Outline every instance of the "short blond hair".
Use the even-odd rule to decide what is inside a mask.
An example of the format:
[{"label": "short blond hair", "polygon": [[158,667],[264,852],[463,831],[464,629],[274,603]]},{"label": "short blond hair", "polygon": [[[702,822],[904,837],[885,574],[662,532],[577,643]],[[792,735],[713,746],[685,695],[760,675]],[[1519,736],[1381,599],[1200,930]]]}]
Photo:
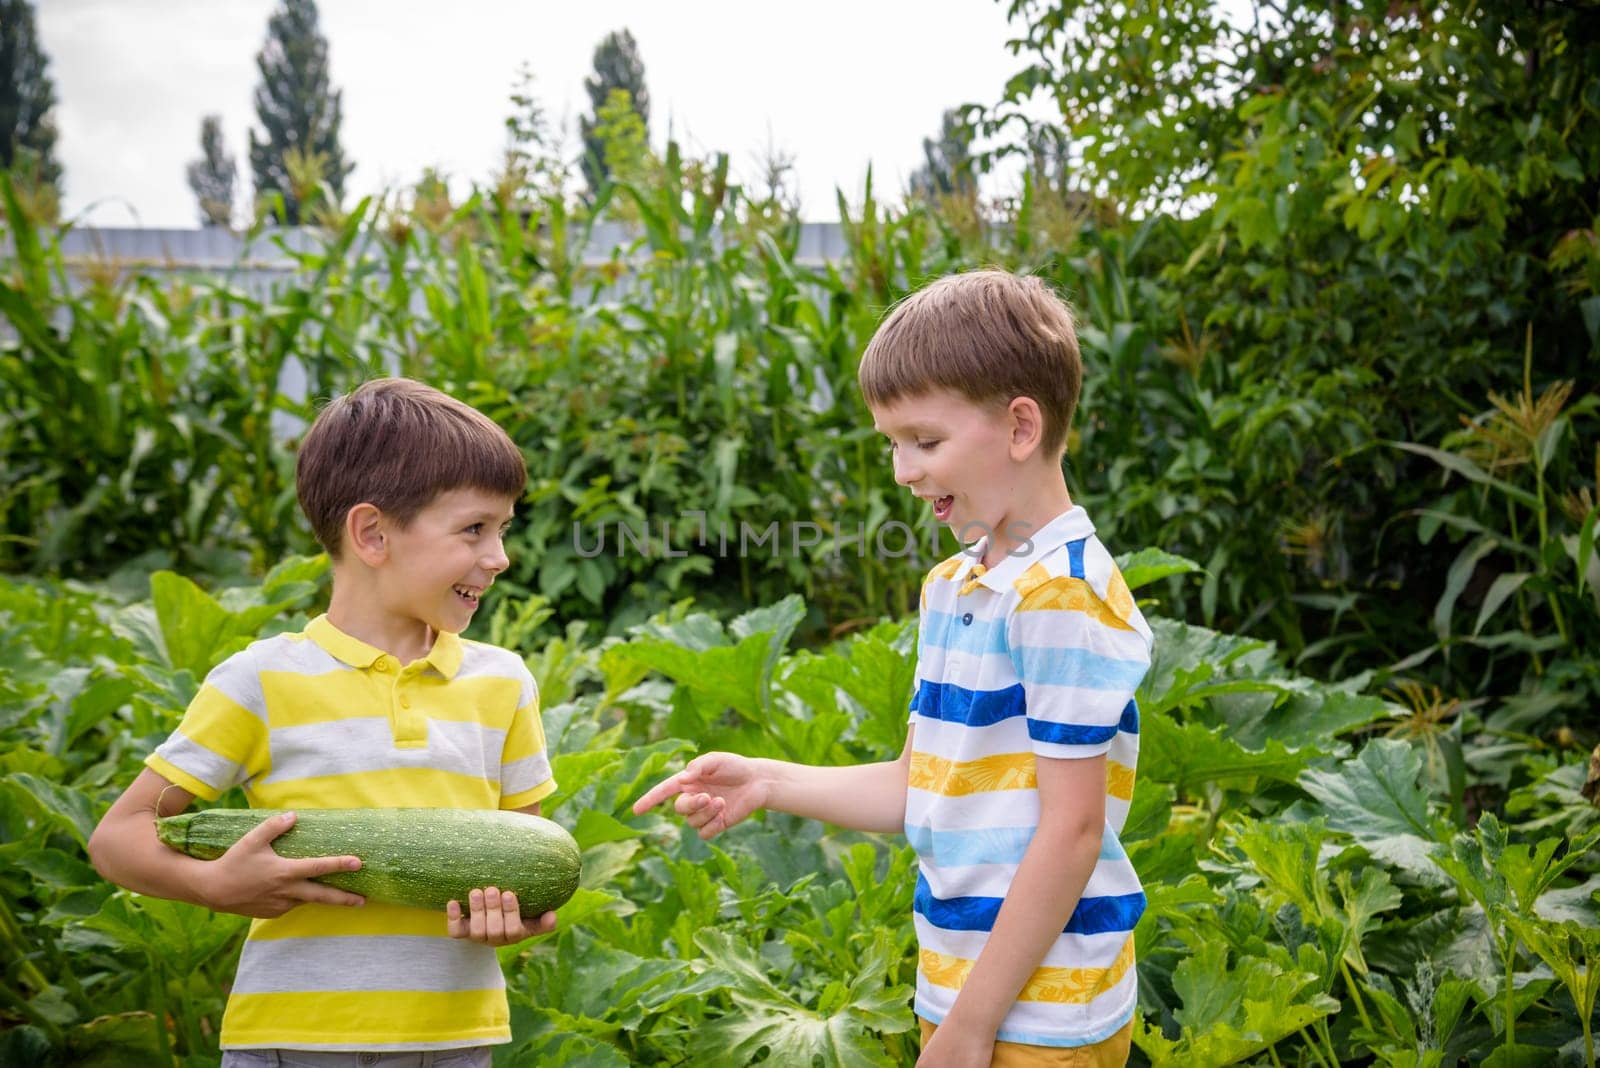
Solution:
[{"label": "short blond hair", "polygon": [[1041,406],[1044,449],[1058,457],[1063,453],[1082,384],[1082,364],[1071,308],[1040,279],[993,268],[944,277],[905,297],[884,319],[867,345],[857,377],[866,403],[876,406],[945,388],[979,404],[1005,405],[1017,397],[1029,397]]},{"label": "short blond hair", "polygon": [[476,409],[432,387],[407,378],[373,379],[323,408],[301,444],[296,461],[296,486],[299,503],[321,545],[334,560],[341,556],[344,523],[351,507],[369,502],[405,527],[440,494],[452,489],[475,489],[519,499],[526,487],[527,473],[523,454],[500,427]]}]

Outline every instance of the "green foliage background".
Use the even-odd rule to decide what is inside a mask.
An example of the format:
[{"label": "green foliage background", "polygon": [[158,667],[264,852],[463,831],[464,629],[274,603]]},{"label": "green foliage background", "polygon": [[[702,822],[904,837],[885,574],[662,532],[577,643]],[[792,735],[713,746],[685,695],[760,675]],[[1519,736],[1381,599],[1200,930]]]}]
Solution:
[{"label": "green foliage background", "polygon": [[[1137,552],[1123,562],[1158,629],[1129,847],[1151,900],[1138,937],[1142,1010],[1135,1058],[1153,1063],[1593,1064],[1598,816],[1583,787],[1600,682],[1600,460],[1595,387],[1600,341],[1600,24],[1575,4],[1261,3],[1238,25],[1205,0],[1128,5],[1013,2],[1021,70],[1000,102],[964,109],[997,166],[1012,152],[1030,160],[1015,196],[981,204],[970,190],[900,206],[841,198],[848,257],[830,265],[802,261],[797,222],[730,178],[726,157],[647,156],[588,205],[502,185],[455,206],[430,193],[325,212],[329,225],[290,283],[262,298],[220,279],[165,277],[67,257],[7,181],[0,346],[0,766],[0,1058],[206,1063],[241,928],[232,919],[113,891],[85,865],[83,837],[222,655],[318,610],[326,575],[294,510],[291,440],[271,428],[375,373],[413,374],[480,406],[522,445],[533,477],[481,636],[524,651],[541,683],[562,794],[552,810],[585,845],[585,884],[554,939],[506,952],[519,1055],[542,1063],[909,1063],[910,855],[902,844],[767,817],[709,846],[627,806],[664,769],[705,745],[813,762],[880,759],[902,743],[916,590],[933,553],[898,559],[875,551],[889,522],[925,523],[893,481],[855,390],[855,361],[884,309],[928,278],[988,262],[1044,275],[1077,306],[1088,376],[1067,472],[1110,545]],[[817,544],[722,552],[716,531],[816,522]],[[631,220],[637,237],[597,268],[580,259],[597,219]],[[648,530],[655,552],[578,552],[617,524]],[[305,369],[308,401],[279,391],[288,360]]]}]

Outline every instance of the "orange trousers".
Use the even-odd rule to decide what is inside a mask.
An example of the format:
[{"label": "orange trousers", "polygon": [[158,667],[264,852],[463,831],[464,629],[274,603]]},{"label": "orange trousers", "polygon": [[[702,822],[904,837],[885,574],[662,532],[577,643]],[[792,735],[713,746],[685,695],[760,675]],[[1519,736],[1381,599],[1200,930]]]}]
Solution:
[{"label": "orange trousers", "polygon": [[[991,1068],[1124,1068],[1131,1049],[1132,1020],[1112,1036],[1091,1045],[1071,1047],[1038,1046],[1000,1041],[996,1042]],[[936,1030],[937,1026],[919,1017],[922,1041],[925,1047]]]}]

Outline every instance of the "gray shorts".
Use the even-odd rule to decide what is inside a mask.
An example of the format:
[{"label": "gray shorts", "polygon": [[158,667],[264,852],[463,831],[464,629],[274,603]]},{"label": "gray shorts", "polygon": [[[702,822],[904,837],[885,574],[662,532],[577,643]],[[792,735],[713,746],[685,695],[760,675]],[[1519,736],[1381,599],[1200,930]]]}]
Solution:
[{"label": "gray shorts", "polygon": [[431,1051],[320,1051],[285,1049],[248,1049],[223,1051],[221,1068],[490,1068],[492,1061],[491,1047],[474,1047]]}]

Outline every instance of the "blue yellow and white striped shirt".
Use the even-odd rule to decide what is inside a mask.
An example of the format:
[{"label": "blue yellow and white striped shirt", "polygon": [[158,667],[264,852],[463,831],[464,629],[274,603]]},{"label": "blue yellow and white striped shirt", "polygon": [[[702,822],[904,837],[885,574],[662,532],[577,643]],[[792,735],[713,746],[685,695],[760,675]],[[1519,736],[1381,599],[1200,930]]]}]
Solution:
[{"label": "blue yellow and white striped shirt", "polygon": [[[304,631],[258,641],[212,670],[176,730],[146,761],[159,775],[208,801],[239,784],[253,808],[429,807],[517,809],[537,802],[556,789],[545,748],[535,684],[519,655],[443,632],[428,655],[408,665],[317,618]],[[510,1041],[508,1004],[495,949],[448,936],[445,912],[369,903],[358,909],[309,903],[251,925],[222,1022],[221,1047],[425,1051]]]},{"label": "blue yellow and white striped shirt", "polygon": [[1015,552],[986,572],[979,563],[983,543],[934,567],[923,587],[916,685],[911,707],[913,735],[905,827],[920,860],[913,915],[920,948],[915,1013],[933,1023],[942,1022],[983,947],[1040,818],[1035,759],[1107,757],[1106,822],[1100,855],[1077,907],[1000,1027],[999,1040],[1036,1045],[1080,1046],[1106,1039],[1131,1019],[1137,994],[1132,931],[1146,904],[1139,880],[1118,839],[1132,796],[1138,747],[1138,712],[1133,694],[1150,664],[1151,632],[1084,510],[1076,506],[1045,525]]}]

